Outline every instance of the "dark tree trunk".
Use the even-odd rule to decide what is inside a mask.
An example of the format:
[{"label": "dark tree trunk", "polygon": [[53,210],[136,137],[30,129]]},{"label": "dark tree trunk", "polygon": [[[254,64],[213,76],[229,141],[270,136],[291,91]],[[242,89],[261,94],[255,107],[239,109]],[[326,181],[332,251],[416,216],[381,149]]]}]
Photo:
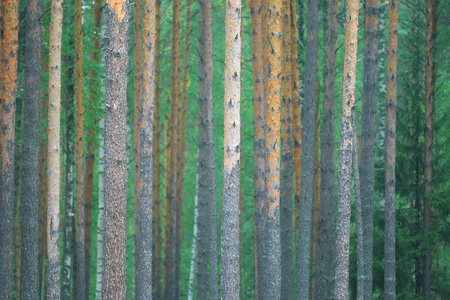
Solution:
[{"label": "dark tree trunk", "polygon": [[255,243],[256,247],[255,272],[255,285],[259,295],[255,295],[258,300],[263,294],[263,281],[264,267],[263,240],[265,224],[264,214],[265,180],[265,130],[265,116],[263,72],[263,47],[262,24],[262,0],[251,0],[251,24],[253,73],[253,97],[254,119],[254,194],[255,220]]},{"label": "dark tree trunk", "polygon": [[350,207],[351,185],[352,161],[352,151],[353,147],[358,147],[354,143],[353,135],[355,134],[354,122],[355,90],[357,55],[358,10],[358,0],[347,0],[345,44],[343,80],[342,114],[341,125],[341,133],[339,151],[338,192],[337,234],[336,235],[336,265],[335,299],[348,299],[349,268],[350,228],[351,205]]},{"label": "dark tree trunk", "polygon": [[225,25],[226,23],[225,37],[226,41],[225,52],[225,70],[224,74],[225,82],[224,113],[224,170],[222,216],[222,278],[221,282],[222,292],[222,299],[239,299],[239,285],[240,281],[239,266],[239,206],[240,184],[240,68],[241,46],[240,26],[241,18],[241,0],[230,0],[226,6]]},{"label": "dark tree trunk", "polygon": [[21,216],[21,267],[22,281],[20,294],[22,299],[36,299],[40,298],[39,289],[39,253],[38,249],[39,243],[39,203],[38,199],[39,177],[38,167],[39,163],[38,159],[39,141],[40,118],[41,60],[41,26],[40,17],[42,9],[42,0],[29,0],[27,5],[26,56],[27,63],[25,73],[26,79],[25,94],[24,123],[25,125],[23,131],[22,169],[21,206],[20,210]]},{"label": "dark tree trunk", "polygon": [[314,169],[314,146],[315,124],[315,113],[316,107],[315,102],[317,70],[318,24],[318,0],[310,0],[308,4],[307,35],[306,47],[305,86],[305,97],[303,105],[303,116],[302,123],[303,127],[302,138],[302,164],[301,185],[299,231],[297,255],[297,299],[307,299],[309,295],[310,260],[311,242],[312,218],[313,185]]},{"label": "dark tree trunk", "polygon": [[105,59],[106,67],[105,106],[105,228],[104,251],[104,265],[102,293],[104,299],[126,299],[126,230],[127,174],[127,154],[126,150],[127,138],[127,103],[126,99],[127,83],[128,37],[128,16],[129,4],[127,0],[112,2],[107,2],[108,13],[107,26],[108,45]]},{"label": "dark tree trunk", "polygon": [[364,281],[364,299],[373,299],[372,294],[373,236],[374,185],[375,147],[375,131],[376,99],[377,51],[378,19],[378,0],[370,0],[365,2],[364,39],[364,81],[361,135],[361,198],[363,226],[363,233],[364,251],[363,260],[358,262],[364,264],[364,273],[362,274]]},{"label": "dark tree trunk", "polygon": [[60,236],[59,232],[60,228],[60,157],[61,153],[60,136],[61,85],[61,40],[62,36],[63,0],[52,0],[51,9],[50,40],[50,46],[49,65],[50,69],[49,78],[49,100],[48,123],[48,196],[47,223],[47,283],[48,285],[46,298],[50,300],[60,300]]},{"label": "dark tree trunk", "polygon": [[334,280],[335,246],[335,174],[335,148],[334,144],[335,136],[335,91],[336,57],[337,24],[338,6],[338,0],[330,0],[328,8],[327,56],[325,69],[323,121],[322,128],[321,155],[321,169],[320,198],[318,225],[318,234],[317,247],[319,250],[316,254],[315,289],[314,296],[318,299],[329,299],[333,298]]},{"label": "dark tree trunk", "polygon": [[292,136],[292,122],[291,113],[292,99],[291,68],[291,48],[292,39],[290,31],[291,21],[291,5],[290,0],[283,0],[282,5],[283,12],[281,16],[282,32],[287,34],[282,35],[282,42],[281,83],[282,87],[281,94],[282,99],[281,108],[282,117],[281,122],[282,133],[281,137],[282,141],[282,155],[281,190],[280,204],[281,208],[280,216],[281,248],[281,299],[292,299],[293,279],[292,252],[292,230],[293,176]]}]

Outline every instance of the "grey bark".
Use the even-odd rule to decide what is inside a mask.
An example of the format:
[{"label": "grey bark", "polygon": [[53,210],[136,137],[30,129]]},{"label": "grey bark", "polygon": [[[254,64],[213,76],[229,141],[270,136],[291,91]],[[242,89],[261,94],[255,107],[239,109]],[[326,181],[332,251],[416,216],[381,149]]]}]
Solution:
[{"label": "grey bark", "polygon": [[102,118],[99,123],[100,128],[99,137],[99,167],[98,198],[98,212],[97,235],[97,260],[96,281],[96,285],[95,300],[101,300],[102,286],[103,262],[103,254],[104,232],[104,198],[105,200],[104,178],[104,118]]}]

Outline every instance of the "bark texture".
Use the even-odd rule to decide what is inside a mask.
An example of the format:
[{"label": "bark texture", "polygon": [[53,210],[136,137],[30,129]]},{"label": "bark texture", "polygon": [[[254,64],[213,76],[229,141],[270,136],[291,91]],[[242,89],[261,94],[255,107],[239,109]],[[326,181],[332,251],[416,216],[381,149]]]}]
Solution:
[{"label": "bark texture", "polygon": [[364,299],[373,299],[372,294],[373,236],[374,187],[375,147],[375,127],[376,105],[376,96],[377,90],[376,86],[377,68],[377,46],[378,24],[378,0],[370,0],[365,2],[364,39],[364,76],[363,99],[361,134],[361,198],[363,226],[363,241],[364,245],[362,261],[358,260],[358,264],[362,263],[364,267],[363,277],[364,285]]},{"label": "bark texture", "polygon": [[226,4],[225,23],[225,37],[226,41],[225,52],[225,69],[224,73],[225,85],[224,108],[224,173],[222,219],[221,225],[222,229],[222,273],[221,277],[222,299],[238,299],[240,278],[239,269],[239,214],[240,178],[240,68],[241,46],[240,26],[241,20],[241,0],[228,0]]},{"label": "bark texture", "polygon": [[281,246],[281,299],[292,299],[293,280],[292,251],[292,218],[293,172],[292,139],[292,116],[291,109],[292,105],[291,62],[291,45],[292,41],[291,32],[291,5],[290,0],[283,0],[282,5],[281,20],[283,36],[282,34],[281,83],[282,87],[281,92],[282,101],[281,106],[281,112],[282,116],[281,123],[282,132],[281,136],[282,142],[282,163],[280,204],[281,208],[280,216]]},{"label": "bark texture", "polygon": [[[423,211],[424,229],[427,235],[431,231],[432,205],[432,199],[431,195],[432,191],[433,147],[433,118],[434,78],[434,71],[435,67],[434,55],[436,35],[433,30],[436,20],[437,0],[427,0],[425,3],[425,68],[424,76],[425,86],[425,122],[424,137],[425,141],[424,162],[424,190]],[[423,294],[427,297],[431,297],[431,274],[432,254],[430,245],[426,246],[423,267]]]},{"label": "bark texture", "polygon": [[97,261],[96,278],[96,282],[95,299],[98,300],[102,299],[102,288],[103,266],[103,255],[104,233],[104,200],[105,196],[104,185],[104,125],[104,118],[102,118],[99,123],[100,127],[99,140],[99,167],[98,200],[98,212],[97,235]]},{"label": "bark texture", "polygon": [[60,173],[60,157],[61,153],[60,144],[60,121],[61,99],[61,40],[62,34],[63,0],[52,0],[51,9],[50,40],[50,44],[49,65],[50,69],[49,78],[49,100],[48,123],[48,196],[47,223],[47,283],[48,285],[46,298],[50,300],[55,300],[60,299],[60,236],[59,232],[60,228]]},{"label": "bark texture", "polygon": [[153,183],[153,116],[155,89],[155,40],[156,32],[155,24],[156,4],[156,0],[146,0],[144,3],[144,42],[143,79],[142,110],[140,130],[140,194],[138,198],[136,209],[136,237],[135,235],[136,247],[135,265],[136,271],[136,299],[152,299],[152,229]]},{"label": "bark texture", "polygon": [[[212,84],[213,75],[212,36],[212,5],[210,0],[205,1],[200,1],[200,12],[199,65],[199,103],[200,107],[199,136],[199,163],[198,165],[199,179],[198,183],[199,187],[199,219],[198,226],[199,230],[198,237],[198,286],[197,299],[205,299],[207,296],[209,283],[210,299],[218,299],[217,254],[216,235],[216,194],[214,148],[213,119],[213,107]],[[208,277],[208,260],[210,265],[210,273]]]},{"label": "bark texture", "polygon": [[155,29],[156,33],[155,42],[155,99],[154,106],[153,139],[153,206],[153,238],[154,250],[153,252],[152,277],[154,284],[154,298],[157,300],[161,300],[161,216],[161,182],[160,178],[161,174],[161,164],[160,160],[161,154],[161,91],[160,85],[161,71],[161,43],[160,39],[161,31],[161,0],[156,0],[155,15]]},{"label": "bark texture", "polygon": [[33,0],[27,2],[26,54],[25,89],[24,126],[23,130],[22,167],[22,177],[20,219],[21,231],[22,235],[21,242],[21,288],[20,293],[21,299],[40,299],[39,288],[39,218],[39,202],[38,198],[39,180],[38,160],[39,140],[40,119],[41,59],[41,26],[40,17],[42,9],[42,0]]},{"label": "bark texture", "polygon": [[302,163],[301,184],[299,229],[297,256],[297,299],[307,299],[309,295],[310,254],[311,248],[312,216],[313,188],[314,166],[314,146],[315,124],[315,112],[316,108],[315,101],[317,70],[318,25],[318,0],[312,0],[308,2],[307,37],[306,45],[305,68],[305,97],[303,105],[304,109],[302,123],[303,127],[302,146]]},{"label": "bark texture", "polygon": [[353,147],[358,147],[354,143],[353,136],[355,134],[354,121],[355,91],[357,51],[358,11],[358,0],[347,0],[346,17],[345,48],[344,58],[343,87],[341,133],[339,151],[338,190],[338,203],[336,243],[335,295],[335,299],[348,299],[349,269],[350,226],[350,221],[351,209],[350,205],[351,185],[352,159],[352,151]]},{"label": "bark texture", "polygon": [[1,154],[2,158],[1,162],[0,201],[0,280],[2,287],[0,291],[0,298],[5,299],[12,299],[13,288],[12,284],[13,274],[13,212],[14,202],[15,138],[15,113],[16,111],[15,100],[17,89],[17,65],[18,43],[18,25],[19,23],[18,0],[7,0],[4,4],[4,22],[3,53],[4,53],[2,75],[3,89],[1,101],[2,106],[1,131]]},{"label": "bark texture", "polygon": [[126,299],[126,226],[127,174],[127,154],[126,149],[127,139],[127,106],[126,99],[127,77],[128,45],[128,16],[129,4],[127,0],[119,1],[107,0],[108,15],[107,22],[107,35],[109,39],[105,60],[106,68],[105,103],[105,224],[104,247],[104,266],[102,290],[102,297],[108,299]]},{"label": "bark texture", "polygon": [[386,141],[385,184],[385,195],[386,199],[385,206],[385,246],[384,253],[385,275],[384,279],[385,299],[396,299],[395,272],[395,226],[396,218],[395,165],[396,147],[395,143],[396,135],[396,113],[397,65],[398,29],[398,10],[399,0],[390,0],[389,5],[389,24],[388,47],[388,56],[387,61],[388,65],[387,76],[387,103],[386,126]]},{"label": "bark texture", "polygon": [[335,136],[335,92],[336,58],[337,25],[338,5],[338,0],[330,0],[328,6],[327,52],[325,70],[323,116],[321,148],[321,168],[320,199],[318,225],[318,232],[315,274],[315,285],[314,296],[318,299],[332,299],[334,292],[335,231],[335,148],[334,144]]},{"label": "bark texture", "polygon": [[255,243],[256,247],[255,274],[255,286],[259,293],[255,298],[259,299],[259,295],[262,295],[264,267],[263,240],[265,224],[264,214],[265,182],[265,120],[264,89],[263,50],[263,46],[262,23],[262,14],[263,6],[261,0],[253,0],[250,2],[251,20],[251,27],[253,74],[253,95],[254,129],[254,140],[253,144],[254,156],[254,192],[255,222]]}]

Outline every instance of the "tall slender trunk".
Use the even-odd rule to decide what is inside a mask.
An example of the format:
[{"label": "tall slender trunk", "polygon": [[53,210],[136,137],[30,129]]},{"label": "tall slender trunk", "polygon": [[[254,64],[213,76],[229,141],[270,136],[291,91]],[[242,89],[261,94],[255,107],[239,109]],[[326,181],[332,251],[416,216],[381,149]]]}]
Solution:
[{"label": "tall slender trunk", "polygon": [[[200,60],[199,65],[199,101],[200,105],[199,140],[199,210],[198,257],[197,261],[198,286],[197,299],[203,299],[207,297],[209,282],[210,299],[218,299],[217,264],[216,223],[216,201],[214,147],[213,122],[213,109],[212,86],[213,72],[212,39],[212,19],[211,14],[212,10],[211,1],[200,1],[200,35],[199,42],[200,46],[199,51]],[[210,273],[209,278],[207,270],[208,260],[210,265]]]},{"label": "tall slender trunk", "polygon": [[309,283],[310,261],[311,241],[312,219],[313,186],[314,168],[314,155],[315,113],[316,108],[315,99],[317,68],[318,26],[318,0],[308,1],[307,37],[305,62],[307,62],[305,68],[305,97],[303,106],[304,110],[302,123],[303,127],[302,145],[303,149],[302,154],[302,164],[301,185],[300,206],[299,233],[297,255],[297,299],[307,299],[309,296]]},{"label": "tall slender trunk", "polygon": [[387,64],[388,62],[387,83],[387,106],[386,129],[386,147],[385,192],[386,201],[385,208],[385,247],[384,251],[385,273],[384,281],[385,295],[386,299],[396,299],[395,245],[396,209],[395,174],[395,164],[396,148],[395,144],[396,138],[396,99],[397,77],[397,58],[398,36],[398,10],[399,0],[390,0],[389,13],[389,32],[388,55]]},{"label": "tall slender trunk", "polygon": [[197,162],[196,183],[196,189],[194,203],[194,220],[193,239],[191,251],[191,257],[189,279],[188,300],[193,300],[194,290],[195,271],[196,267],[197,255],[197,251],[198,229],[198,217],[199,213],[198,208],[198,194],[199,180],[198,169],[199,165]]},{"label": "tall slender trunk", "polygon": [[355,135],[354,121],[355,91],[357,51],[358,11],[358,0],[347,0],[346,18],[345,51],[344,55],[343,88],[341,130],[339,153],[338,192],[338,203],[336,245],[336,270],[335,293],[334,297],[337,299],[348,299],[349,269],[350,226],[350,221],[351,209],[350,205],[352,161],[352,148],[358,146],[354,144],[353,136]]},{"label": "tall slender trunk", "polygon": [[39,177],[38,167],[39,165],[38,156],[40,123],[41,55],[41,29],[40,18],[42,7],[42,0],[29,0],[27,4],[26,56],[27,63],[25,73],[26,78],[25,95],[24,121],[23,144],[22,156],[23,160],[21,172],[22,172],[21,203],[20,213],[22,238],[21,243],[21,265],[22,283],[20,293],[22,299],[39,299],[39,263],[38,251],[39,239],[39,204],[38,199]]},{"label": "tall slender trunk", "polygon": [[95,299],[98,300],[102,299],[102,288],[103,266],[103,255],[104,233],[104,202],[105,198],[104,179],[104,118],[102,118],[99,123],[100,127],[99,138],[99,163],[98,170],[99,174],[98,193],[98,211],[97,234],[97,259],[96,282],[96,286]]},{"label": "tall slender trunk", "polygon": [[281,299],[292,299],[293,281],[292,254],[292,212],[293,178],[292,135],[292,118],[291,109],[292,105],[291,62],[291,45],[292,41],[291,32],[291,5],[290,0],[283,0],[281,20],[282,32],[285,33],[282,37],[281,70],[281,86],[282,84],[281,95],[282,99],[281,110],[282,117],[281,122],[282,134],[281,132],[282,149],[281,191],[280,200],[281,211],[280,221],[281,241]]},{"label": "tall slender trunk", "polygon": [[155,89],[155,38],[156,34],[155,25],[155,14],[156,0],[145,0],[144,5],[144,29],[143,48],[144,52],[143,61],[143,76],[140,137],[140,170],[139,179],[140,193],[137,199],[136,214],[136,235],[135,237],[136,245],[135,255],[136,293],[136,299],[152,299],[152,237],[153,175],[153,116]]},{"label": "tall slender trunk", "polygon": [[364,79],[363,102],[361,125],[361,198],[363,226],[364,245],[362,261],[357,260],[364,265],[364,273],[362,274],[364,283],[364,299],[372,299],[372,292],[373,238],[374,183],[375,151],[375,131],[376,99],[377,51],[378,19],[378,0],[370,0],[365,3],[364,42]]},{"label": "tall slender trunk", "polygon": [[[301,174],[301,165],[302,167],[301,158],[302,154],[301,119],[300,98],[301,88],[300,90],[299,67],[299,59],[297,33],[297,15],[296,0],[291,0],[291,22],[290,26],[291,36],[291,68],[292,100],[292,110],[291,110],[293,138],[293,155],[294,177],[294,188],[295,216],[294,228],[296,241],[298,237],[299,206],[300,196]],[[302,14],[300,14],[299,22],[299,26],[302,26]],[[302,35],[303,31],[301,29],[300,34],[300,41],[302,41]],[[302,70],[303,66],[300,69]]]},{"label": "tall slender trunk", "polygon": [[265,114],[264,95],[263,44],[264,44],[262,32],[262,13],[263,8],[262,4],[262,0],[251,0],[251,24],[252,45],[253,77],[253,91],[254,125],[254,183],[255,231],[255,243],[256,247],[255,264],[255,287],[258,291],[257,299],[262,296],[264,267],[263,240],[265,224],[264,214],[265,180],[265,130]]},{"label": "tall slender trunk", "polygon": [[[431,195],[432,189],[432,166],[433,162],[432,158],[433,150],[433,97],[434,99],[433,75],[435,62],[434,61],[434,49],[436,37],[433,33],[433,28],[436,21],[436,0],[427,0],[425,6],[425,71],[424,75],[425,87],[425,124],[424,137],[425,141],[424,164],[424,192],[423,209],[424,229],[427,234],[431,231],[431,227],[432,207],[431,203],[432,199]],[[432,256],[430,246],[426,245],[423,267],[423,295],[427,296],[431,296],[431,272]]]},{"label": "tall slender trunk", "polygon": [[15,100],[17,89],[17,64],[18,42],[18,0],[6,0],[4,6],[4,24],[3,53],[4,53],[2,75],[3,91],[1,100],[2,104],[1,133],[1,153],[2,159],[1,163],[0,202],[0,282],[2,282],[2,288],[0,292],[0,298],[5,299],[12,299],[13,287],[12,281],[13,277],[13,218],[14,196],[15,144]]},{"label": "tall slender trunk", "polygon": [[222,299],[239,299],[239,284],[240,280],[239,267],[239,205],[240,183],[240,80],[240,68],[241,46],[240,26],[241,18],[241,0],[231,0],[226,4],[225,23],[225,37],[226,41],[225,52],[225,69],[224,74],[225,84],[224,107],[224,169],[222,219],[221,225],[222,229],[222,278],[221,282],[222,290]]},{"label": "tall slender trunk", "polygon": [[61,153],[60,136],[60,120],[61,98],[61,40],[62,34],[63,0],[52,0],[51,11],[49,69],[49,100],[48,123],[48,196],[47,223],[47,282],[48,286],[46,298],[50,300],[60,299],[60,236],[59,232],[60,228],[60,178],[61,174],[60,169],[60,157]]},{"label": "tall slender trunk", "polygon": [[[5,5],[4,1],[0,2],[0,100],[2,99],[3,89],[3,65],[4,57],[3,53],[4,51],[3,47],[4,41],[3,43],[4,37],[4,31]],[[0,105],[0,124],[1,124],[3,117],[2,109],[3,105]],[[2,145],[2,135],[0,132],[0,145]],[[0,155],[0,167],[1,165],[2,159],[2,155]],[[0,168],[0,177],[1,175],[1,166]],[[0,150],[1,152],[1,147]]]},{"label": "tall slender trunk", "polygon": [[102,298],[113,299],[126,299],[126,223],[127,213],[126,209],[127,195],[127,154],[126,150],[127,138],[127,105],[126,101],[127,79],[128,44],[128,15],[129,5],[128,0],[121,0],[117,1],[107,0],[108,15],[107,24],[107,35],[109,39],[105,60],[106,64],[105,109],[105,210],[104,268],[102,290]]},{"label": "tall slender trunk", "polygon": [[[176,180],[176,204],[179,209],[176,210],[177,214],[176,218],[177,222],[176,227],[176,261],[175,259],[176,267],[176,282],[179,282],[180,278],[181,251],[182,235],[183,200],[184,174],[186,131],[187,99],[187,91],[189,83],[189,52],[191,28],[190,24],[191,14],[191,0],[187,0],[186,13],[185,40],[184,51],[183,74],[183,81],[181,103],[179,107],[178,118],[179,118],[178,122],[179,126],[177,141],[177,158],[178,164]],[[179,299],[179,284],[177,287],[175,298]]]},{"label": "tall slender trunk", "polygon": [[[88,128],[86,136],[87,143],[86,147],[87,153],[86,159],[85,180],[85,248],[86,286],[86,295],[89,295],[90,272],[91,242],[93,194],[94,184],[93,186],[96,145],[96,130]],[[94,43],[94,47],[90,53],[90,59],[95,62],[95,66],[98,67],[100,63],[100,52],[102,14],[102,0],[95,0],[93,6],[93,11],[94,23],[96,34],[93,39]],[[98,79],[98,73],[94,67],[90,72],[91,77],[90,86],[89,100],[91,107],[99,105],[99,95],[95,86],[101,82]],[[96,116],[94,116],[93,125],[96,126],[98,120]]]},{"label": "tall slender trunk", "polygon": [[170,220],[169,237],[169,253],[167,253],[169,271],[168,274],[168,288],[165,294],[165,299],[175,299],[179,283],[176,277],[176,225],[177,209],[181,209],[176,206],[177,191],[176,186],[178,169],[179,165],[177,159],[178,135],[179,128],[178,123],[179,119],[178,114],[180,102],[180,52],[181,30],[180,16],[181,4],[181,0],[174,0],[173,5],[172,38],[172,61],[171,72],[172,76],[171,87],[171,137],[171,148],[170,171],[168,181],[168,186],[166,186],[168,190],[167,194],[169,205],[169,216]]},{"label": "tall slender trunk", "polygon": [[[379,4],[378,13],[378,26],[377,41],[378,45],[377,50],[377,95],[379,103],[385,103],[386,95],[387,92],[386,87],[386,68],[385,64],[386,50],[386,43],[385,32],[386,26],[385,21],[386,5],[382,0]],[[377,108],[377,115],[379,115],[379,127],[375,130],[378,134],[377,139],[377,143],[380,150],[384,150],[385,134],[385,106],[380,104]],[[382,164],[384,164],[384,155],[381,155],[380,159]]]},{"label": "tall slender trunk", "polygon": [[[63,237],[63,249],[64,247],[62,261],[61,295],[62,299],[72,299],[72,283],[74,279],[75,271],[75,256],[74,249],[76,240],[75,235],[74,186],[74,158],[75,152],[73,128],[75,124],[73,106],[74,108],[74,95],[73,61],[73,57],[64,56],[64,61],[66,65],[65,76],[69,83],[65,86],[63,96],[63,103],[66,117],[65,136],[65,142],[61,143],[67,145],[63,148],[65,151],[65,209],[63,227],[64,236]],[[73,42],[71,39],[68,44],[73,47]]]},{"label": "tall slender trunk", "polygon": [[153,137],[154,141],[153,146],[153,226],[153,243],[154,247],[152,268],[153,268],[152,278],[154,283],[154,298],[157,300],[161,300],[161,182],[160,178],[161,174],[161,163],[160,159],[161,153],[161,91],[160,83],[161,73],[161,41],[160,37],[161,33],[161,0],[156,0],[155,15],[156,13],[155,26],[156,35],[155,40],[155,91],[154,114],[154,122]]},{"label": "tall slender trunk", "polygon": [[172,146],[170,140],[170,135],[171,133],[169,129],[170,125],[170,115],[165,115],[164,132],[164,170],[164,208],[163,217],[164,221],[163,230],[163,250],[164,254],[163,287],[163,299],[169,299],[167,294],[170,287],[168,283],[169,269],[169,247],[170,243],[169,240],[170,236],[169,233],[171,225],[170,213],[171,209],[171,205],[168,196],[170,186],[169,185],[169,180],[171,169],[171,158]]}]

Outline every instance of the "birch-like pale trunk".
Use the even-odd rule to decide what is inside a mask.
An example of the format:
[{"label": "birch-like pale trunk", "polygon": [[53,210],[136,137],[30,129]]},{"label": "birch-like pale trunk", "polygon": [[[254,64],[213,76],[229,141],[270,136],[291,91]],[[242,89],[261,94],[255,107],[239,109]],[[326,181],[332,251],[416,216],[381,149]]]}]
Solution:
[{"label": "birch-like pale trunk", "polygon": [[[196,191],[194,203],[195,208],[194,211],[194,223],[193,238],[193,242],[191,250],[191,257],[190,272],[189,281],[188,300],[193,300],[194,290],[195,269],[196,263],[197,242],[198,226],[198,170],[197,170],[196,179]],[[197,169],[198,169],[198,162],[197,164]]]},{"label": "birch-like pale trunk", "polygon": [[100,121],[100,128],[99,137],[100,141],[99,156],[99,172],[98,195],[98,212],[97,235],[97,258],[96,287],[95,300],[102,300],[102,283],[103,261],[103,251],[104,229],[104,159],[104,137],[103,133],[104,129],[104,121],[103,117]]}]

